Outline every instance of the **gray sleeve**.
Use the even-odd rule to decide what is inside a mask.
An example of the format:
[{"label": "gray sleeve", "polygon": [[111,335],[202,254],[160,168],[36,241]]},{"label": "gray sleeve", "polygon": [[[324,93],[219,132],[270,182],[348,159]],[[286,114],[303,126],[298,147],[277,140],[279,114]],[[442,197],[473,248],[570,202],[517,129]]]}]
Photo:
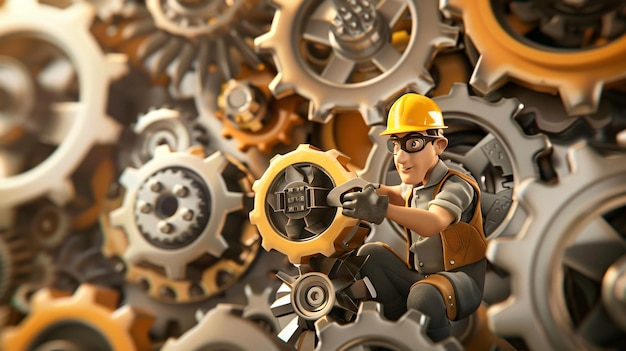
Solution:
[{"label": "gray sleeve", "polygon": [[454,215],[454,220],[451,224],[457,223],[461,218],[463,212],[471,205],[474,194],[474,190],[472,186],[458,176],[452,176],[446,180],[440,191],[433,200],[428,203],[429,207],[434,204],[446,209]]}]

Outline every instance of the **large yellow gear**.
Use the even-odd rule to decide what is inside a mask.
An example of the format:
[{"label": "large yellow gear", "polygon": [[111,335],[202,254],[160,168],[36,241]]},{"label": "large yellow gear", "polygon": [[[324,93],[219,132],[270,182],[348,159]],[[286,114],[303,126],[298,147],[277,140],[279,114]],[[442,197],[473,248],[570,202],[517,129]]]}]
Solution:
[{"label": "large yellow gear", "polygon": [[[253,184],[253,189],[255,193],[254,208],[250,213],[250,222],[257,226],[262,238],[262,246],[268,251],[273,249],[286,255],[291,263],[298,264],[307,263],[310,257],[320,254],[329,257],[352,250],[362,242],[368,230],[359,226],[357,219],[344,216],[339,210],[326,204],[325,195],[321,195],[357,176],[355,172],[348,170],[346,166],[349,158],[335,150],[331,150],[324,152],[308,144],[303,144],[288,154],[275,156],[263,176]],[[288,228],[295,228],[305,234],[299,237],[294,237]],[[276,203],[282,196],[287,207],[283,208]],[[309,203],[304,204],[306,196]],[[316,197],[315,194],[324,198]]]},{"label": "large yellow gear", "polygon": [[406,93],[396,100],[392,105],[388,114],[387,129],[379,135],[388,135],[423,131],[431,129],[442,129],[447,127],[444,123],[442,112],[438,105],[431,99],[425,96],[415,93]]},{"label": "large yellow gear", "polygon": [[33,297],[32,304],[32,313],[17,326],[6,329],[1,336],[0,343],[0,349],[18,351],[33,350],[55,343],[67,344],[81,350],[98,350],[103,349],[132,351],[151,350],[151,343],[149,333],[153,318],[128,306],[117,308],[119,295],[116,291],[87,284],[82,284],[72,296],[70,293],[46,288],[38,291]]}]

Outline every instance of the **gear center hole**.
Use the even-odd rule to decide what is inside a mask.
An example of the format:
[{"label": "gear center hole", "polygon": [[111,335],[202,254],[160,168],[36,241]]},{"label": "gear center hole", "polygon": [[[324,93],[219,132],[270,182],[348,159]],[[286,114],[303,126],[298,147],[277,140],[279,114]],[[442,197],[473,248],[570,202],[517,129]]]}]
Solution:
[{"label": "gear center hole", "polygon": [[172,194],[167,194],[160,197],[157,202],[156,209],[156,213],[159,218],[168,218],[173,216],[177,211],[179,206],[178,199]]}]

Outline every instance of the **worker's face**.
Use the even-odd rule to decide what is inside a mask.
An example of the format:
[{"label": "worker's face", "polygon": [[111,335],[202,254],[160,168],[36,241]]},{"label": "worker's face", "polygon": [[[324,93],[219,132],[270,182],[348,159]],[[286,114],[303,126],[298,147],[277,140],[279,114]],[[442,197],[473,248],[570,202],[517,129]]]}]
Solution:
[{"label": "worker's face", "polygon": [[[423,132],[418,133],[414,132],[410,133],[395,134],[389,137],[393,146],[395,144],[394,155],[394,163],[401,179],[404,184],[418,185],[424,183],[426,179],[439,160],[439,155],[441,155],[447,146],[448,142],[446,138],[440,137],[433,140]],[[418,134],[426,137],[422,146],[420,144],[421,140],[410,138],[409,134],[412,135]]]}]

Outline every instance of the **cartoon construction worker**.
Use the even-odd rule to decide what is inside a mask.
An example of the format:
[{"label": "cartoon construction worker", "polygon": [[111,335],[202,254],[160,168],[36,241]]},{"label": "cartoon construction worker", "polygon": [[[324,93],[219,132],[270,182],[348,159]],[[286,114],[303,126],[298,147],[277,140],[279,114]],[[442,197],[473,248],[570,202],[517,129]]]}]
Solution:
[{"label": "cartoon construction worker", "polygon": [[450,321],[463,319],[475,311],[481,303],[486,269],[486,241],[483,230],[480,203],[480,190],[472,176],[458,166],[442,161],[440,157],[448,145],[448,140],[443,136],[444,122],[441,110],[431,98],[413,93],[407,93],[398,98],[391,107],[388,115],[387,128],[381,135],[388,136],[387,145],[389,152],[393,154],[394,163],[403,183],[396,186],[369,184],[360,191],[345,193],[342,202],[342,214],[380,225],[385,217],[404,227],[407,239],[407,252],[397,253],[384,243],[368,243],[359,248],[358,255],[369,257],[360,273],[369,280],[371,298],[382,303],[384,315],[389,319],[396,320],[409,309],[416,309],[430,317],[427,333],[432,340],[438,341],[450,335]]}]

